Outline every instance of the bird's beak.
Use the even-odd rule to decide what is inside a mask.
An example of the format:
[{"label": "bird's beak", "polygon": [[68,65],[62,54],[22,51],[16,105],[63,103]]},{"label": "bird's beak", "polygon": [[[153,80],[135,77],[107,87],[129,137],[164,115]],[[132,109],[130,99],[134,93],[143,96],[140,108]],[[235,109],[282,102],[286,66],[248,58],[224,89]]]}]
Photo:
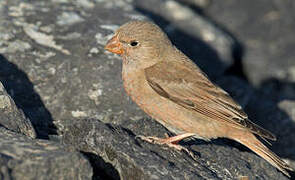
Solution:
[{"label": "bird's beak", "polygon": [[105,47],[105,49],[113,53],[121,55],[124,52],[120,42],[119,41],[117,37],[117,35],[116,35],[112,37],[107,43]]}]

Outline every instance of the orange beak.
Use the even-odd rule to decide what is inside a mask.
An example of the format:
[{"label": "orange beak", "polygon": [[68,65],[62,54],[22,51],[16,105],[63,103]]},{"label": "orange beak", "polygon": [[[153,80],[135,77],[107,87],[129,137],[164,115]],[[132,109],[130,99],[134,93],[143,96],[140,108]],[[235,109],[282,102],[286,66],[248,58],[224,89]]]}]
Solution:
[{"label": "orange beak", "polygon": [[105,49],[113,53],[118,54],[120,55],[124,53],[123,48],[122,49],[121,44],[118,39],[116,35],[112,37],[107,43],[105,47]]}]

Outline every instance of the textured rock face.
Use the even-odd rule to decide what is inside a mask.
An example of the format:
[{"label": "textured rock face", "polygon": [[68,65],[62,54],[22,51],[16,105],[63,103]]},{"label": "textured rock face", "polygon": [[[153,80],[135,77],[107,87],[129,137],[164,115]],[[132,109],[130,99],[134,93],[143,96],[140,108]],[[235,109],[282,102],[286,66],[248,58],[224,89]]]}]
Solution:
[{"label": "textured rock face", "polygon": [[253,0],[240,2],[231,0],[224,2],[213,0],[211,5],[207,10],[208,14],[214,18],[219,23],[224,25],[238,37],[242,43],[245,51],[241,58],[243,62],[244,68],[251,83],[258,85],[271,78],[290,80],[294,82],[294,71],[295,63],[294,59],[295,53],[292,49],[295,49],[295,38],[292,34],[294,27],[295,29],[294,13],[290,13],[291,8],[293,10],[295,6],[294,1],[288,0],[281,2],[274,0],[267,1],[259,0],[260,1]]},{"label": "textured rock face", "polygon": [[[120,70],[121,63],[118,57],[104,52],[103,47],[107,40],[119,25],[129,20],[133,16],[140,16],[133,11],[131,5],[122,1],[93,2],[87,1],[33,1],[29,3],[18,1],[5,1],[2,6],[1,17],[2,44],[0,50],[2,54],[0,67],[2,83],[8,90],[18,106],[22,107],[25,113],[36,127],[40,136],[44,136],[55,131],[62,132],[66,120],[84,117],[90,117],[103,118],[107,121],[112,118],[119,119],[139,116],[137,107],[130,104],[121,87]],[[124,109],[115,107],[127,107]]]},{"label": "textured rock face", "polygon": [[77,152],[72,152],[61,145],[56,143],[44,140],[33,140],[29,138],[9,131],[1,127],[0,130],[0,137],[1,141],[0,146],[0,162],[1,170],[0,175],[1,179],[91,179],[92,175],[92,169],[87,159]]},{"label": "textured rock face", "polygon": [[9,95],[8,95],[3,86],[1,82],[0,85],[0,112],[1,116],[0,123],[3,126],[11,130],[28,136],[32,138],[36,138],[36,133],[32,125],[30,120],[25,117],[23,112],[19,109],[16,106],[14,102]]},{"label": "textured rock face", "polygon": [[295,154],[295,125],[294,121],[295,79],[293,56],[294,40],[293,1],[260,0],[240,2],[232,1],[186,0],[54,0],[19,1],[1,0],[0,5],[0,82],[0,122],[0,175],[0,179],[71,179],[233,179],[246,176],[250,179],[287,179],[283,175],[265,161],[237,143],[227,140],[219,139],[209,143],[197,140],[183,141],[183,145],[194,153],[195,159],[184,152],[177,152],[169,148],[150,144],[137,139],[136,135],[150,135],[162,137],[169,132],[155,121],[148,118],[126,95],[122,87],[121,76],[121,59],[117,56],[106,52],[103,48],[106,42],[120,25],[132,19],[151,19],[163,28],[176,46],[194,60],[209,76],[216,83],[228,91],[245,109],[253,121],[275,133],[279,140],[273,144],[272,149],[282,157],[294,164]]},{"label": "textured rock face", "polygon": [[72,145],[84,152],[99,155],[107,164],[111,164],[112,168],[108,167],[104,164],[96,163],[96,168],[105,170],[105,177],[117,179],[130,179],[132,177],[136,177],[135,179],[224,179],[235,179],[246,175],[251,178],[266,179],[288,179],[278,172],[270,165],[252,153],[246,152],[242,152],[236,148],[225,146],[222,141],[216,140],[212,145],[205,142],[192,140],[183,144],[193,152],[194,158],[184,152],[178,152],[170,148],[163,146],[149,144],[135,137],[133,133],[145,135],[155,135],[155,132],[159,132],[156,135],[160,136],[168,132],[162,126],[150,119],[141,120],[134,124],[125,125],[128,129],[117,126],[106,125],[98,120],[92,119],[78,121],[66,128],[64,136],[64,143]]}]

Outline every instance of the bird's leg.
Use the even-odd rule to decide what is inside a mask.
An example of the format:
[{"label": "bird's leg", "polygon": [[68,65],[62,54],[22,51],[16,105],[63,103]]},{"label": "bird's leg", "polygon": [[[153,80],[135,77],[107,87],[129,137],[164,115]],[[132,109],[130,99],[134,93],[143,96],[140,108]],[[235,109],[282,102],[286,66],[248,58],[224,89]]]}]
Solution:
[{"label": "bird's leg", "polygon": [[194,136],[196,134],[192,133],[184,133],[184,134],[173,136],[174,137],[161,138],[149,136],[148,137],[142,136],[137,136],[141,139],[150,143],[163,145],[164,144],[168,146],[176,149],[180,151],[183,150],[184,150],[189,153],[187,149],[184,147],[180,145],[178,145],[179,141],[181,141],[183,139]]}]

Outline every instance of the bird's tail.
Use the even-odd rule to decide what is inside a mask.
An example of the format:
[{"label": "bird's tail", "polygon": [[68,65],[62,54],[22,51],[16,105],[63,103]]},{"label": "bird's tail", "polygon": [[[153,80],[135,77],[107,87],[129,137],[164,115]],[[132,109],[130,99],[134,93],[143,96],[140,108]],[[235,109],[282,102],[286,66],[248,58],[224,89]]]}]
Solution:
[{"label": "bird's tail", "polygon": [[266,160],[267,161],[272,165],[278,169],[287,176],[290,177],[289,172],[288,174],[287,170],[294,171],[290,166],[274,153],[271,151],[251,133],[248,134],[247,138],[240,138],[234,139],[244,145]]}]

